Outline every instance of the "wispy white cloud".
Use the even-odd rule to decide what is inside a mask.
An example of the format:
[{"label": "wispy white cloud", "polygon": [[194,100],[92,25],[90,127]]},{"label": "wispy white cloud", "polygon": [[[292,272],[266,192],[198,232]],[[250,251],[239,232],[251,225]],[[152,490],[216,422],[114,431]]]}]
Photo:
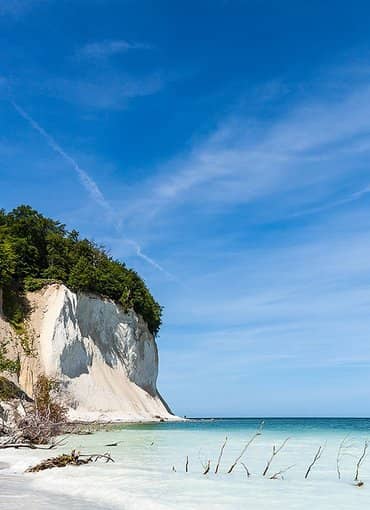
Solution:
[{"label": "wispy white cloud", "polygon": [[366,195],[370,193],[370,185],[367,185],[359,190],[348,195],[341,199],[333,201],[330,201],[320,206],[315,207],[306,209],[302,209],[302,210],[296,213],[291,214],[290,218],[305,216],[319,213],[351,203],[360,199]]},{"label": "wispy white cloud", "polygon": [[77,56],[80,57],[96,59],[106,58],[115,55],[125,53],[132,50],[146,50],[151,49],[151,46],[147,44],[138,42],[130,42],[120,39],[122,40],[105,40],[97,42],[92,42],[88,43],[81,48],[77,52]]},{"label": "wispy white cloud", "polygon": [[[274,197],[274,206],[281,205],[288,215],[313,213],[361,199],[369,190],[369,184],[360,180],[361,171],[365,175],[366,159],[370,151],[370,82],[354,81],[351,86],[330,97],[317,93],[317,97],[307,98],[279,117],[257,122],[253,119],[239,115],[222,120],[217,128],[205,139],[194,142],[190,151],[164,164],[155,178],[148,183],[148,194],[132,205],[134,209],[149,205],[153,214],[174,206],[181,206],[185,203],[209,204],[213,208],[252,203]],[[338,183],[353,175],[354,164],[359,181],[339,196],[331,197],[334,182]]]},{"label": "wispy white cloud", "polygon": [[156,73],[142,78],[137,78],[123,73],[111,72],[104,72],[102,76],[80,79],[69,79],[59,78],[48,81],[46,85],[48,91],[50,95],[60,98],[80,107],[84,107],[100,109],[117,110],[126,108],[129,101],[135,98],[147,96],[157,93],[163,86],[164,82],[160,75]]}]

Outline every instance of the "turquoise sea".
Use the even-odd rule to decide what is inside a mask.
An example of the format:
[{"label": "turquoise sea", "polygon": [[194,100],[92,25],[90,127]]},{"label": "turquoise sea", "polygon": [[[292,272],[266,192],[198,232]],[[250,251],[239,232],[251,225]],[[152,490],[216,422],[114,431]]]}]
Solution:
[{"label": "turquoise sea", "polygon": [[[6,450],[0,452],[0,463],[5,469],[0,469],[1,509],[74,509],[196,509],[320,509],[368,509],[370,505],[370,456],[366,455],[359,469],[359,481],[364,482],[360,488],[354,484],[356,465],[370,436],[370,418],[265,418],[261,434],[256,437],[231,473],[226,473],[260,425],[262,418],[198,419],[175,423],[120,425],[89,435],[70,435],[63,446],[51,451],[27,450]],[[110,452],[116,463],[98,462],[87,466],[56,469],[35,474],[22,474],[27,467],[46,457],[69,451],[75,448],[88,453]],[[278,448],[287,439],[285,446],[274,458],[266,475],[262,475],[274,445]],[[316,453],[321,446],[322,454],[306,479],[305,474]],[[221,446],[227,438],[218,473],[214,473]],[[339,456],[340,481],[337,472],[338,450],[342,442],[342,449]],[[203,474],[209,463],[210,467],[208,474]],[[105,446],[114,443],[118,446]]]}]

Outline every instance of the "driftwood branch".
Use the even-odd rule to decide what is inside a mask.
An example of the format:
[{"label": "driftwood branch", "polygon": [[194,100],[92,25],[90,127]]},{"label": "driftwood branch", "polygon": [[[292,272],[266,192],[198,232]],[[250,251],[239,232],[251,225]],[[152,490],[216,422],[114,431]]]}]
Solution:
[{"label": "driftwood branch", "polygon": [[350,453],[348,453],[348,450],[353,447],[353,443],[348,443],[349,438],[348,434],[341,442],[338,449],[336,461],[336,467],[337,475],[339,480],[341,479],[340,462],[341,458],[346,455],[350,455]]},{"label": "driftwood branch", "polygon": [[203,474],[208,474],[208,473],[210,469],[210,460],[206,460],[204,461],[201,457],[201,450],[199,450],[198,454],[198,458],[202,466],[203,470]]},{"label": "driftwood branch", "polygon": [[342,454],[342,453],[346,439],[345,437],[340,443],[340,446],[339,444],[336,460],[336,469],[338,478],[340,481],[341,477],[340,465],[340,461]]},{"label": "driftwood branch", "polygon": [[43,450],[50,450],[65,444],[64,438],[58,441],[53,441],[48,445],[42,446],[29,441],[18,442],[14,441],[15,438],[11,437],[7,442],[0,444],[0,449],[8,449],[12,448],[17,449],[23,448]]},{"label": "driftwood branch", "polygon": [[217,474],[219,469],[220,464],[224,450],[225,447],[228,439],[227,435],[225,438],[225,440],[221,447],[219,455],[216,466],[215,470],[215,474]]},{"label": "driftwood branch", "polygon": [[74,450],[69,454],[63,454],[56,457],[47,459],[34,466],[27,469],[26,472],[32,472],[32,473],[54,468],[57,467],[64,467],[70,465],[78,466],[87,464],[104,458],[106,462],[114,462],[109,453],[101,454],[97,454],[81,455],[79,451]]},{"label": "driftwood branch", "polygon": [[324,449],[324,447],[322,446],[320,446],[315,455],[305,474],[305,479],[307,479],[309,475],[312,468],[315,464],[320,458]]},{"label": "driftwood branch", "polygon": [[292,465],[275,473],[273,475],[268,478],[272,479],[284,479],[283,474],[287,472],[287,471],[291,469],[296,465]]},{"label": "driftwood branch", "polygon": [[246,463],[241,462],[241,464],[245,470],[248,478],[252,475],[251,474],[248,469],[248,467],[244,464]]},{"label": "driftwood branch", "polygon": [[106,460],[106,463],[111,462],[115,462],[113,458],[111,457],[110,453],[98,454],[80,454],[78,451],[78,456],[79,458],[83,458],[85,457],[89,459],[91,459],[91,461],[96,462],[97,460],[104,459]]},{"label": "driftwood branch", "polygon": [[264,425],[264,422],[262,421],[259,426],[256,433],[254,434],[244,447],[239,455],[235,460],[233,464],[230,467],[227,473],[230,474],[234,469],[246,452],[249,447],[256,438],[262,434],[262,430]]},{"label": "driftwood branch", "polygon": [[36,449],[45,450],[49,450],[53,448],[53,446],[44,447],[36,445],[32,443],[5,443],[7,444],[2,444],[0,445],[0,449],[8,449],[12,448],[17,449],[21,448]]},{"label": "driftwood branch", "polygon": [[[118,446],[119,444],[124,442],[123,440],[121,441],[119,441],[111,443],[106,444],[105,446],[110,447]],[[92,432],[91,433],[92,435]]]},{"label": "driftwood branch", "polygon": [[368,443],[369,442],[365,441],[363,450],[361,455],[356,465],[356,469],[354,481],[357,482],[359,481],[359,470],[361,465],[367,454],[368,444]]},{"label": "driftwood branch", "polygon": [[207,475],[209,473],[211,464],[210,460],[209,459],[206,465],[205,469],[203,473],[203,475]]},{"label": "driftwood branch", "polygon": [[275,445],[273,445],[272,454],[266,465],[266,466],[263,472],[263,476],[266,476],[267,473],[273,460],[278,453],[283,449],[287,442],[290,438],[286,438],[280,446],[277,449]]},{"label": "driftwood branch", "polygon": [[201,450],[199,450],[198,455],[199,460],[203,468],[203,475],[207,475],[209,473],[211,465],[211,461],[209,460],[205,462],[204,463],[200,456],[201,452]]}]

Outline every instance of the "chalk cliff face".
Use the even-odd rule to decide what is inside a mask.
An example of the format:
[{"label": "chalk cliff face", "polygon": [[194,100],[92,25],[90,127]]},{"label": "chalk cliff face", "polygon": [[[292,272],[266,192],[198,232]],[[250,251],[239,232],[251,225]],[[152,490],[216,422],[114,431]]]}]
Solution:
[{"label": "chalk cliff face", "polygon": [[144,420],[169,419],[174,418],[156,388],[158,369],[158,354],[155,340],[141,317],[132,311],[125,312],[122,307],[107,299],[92,295],[72,293],[65,285],[53,284],[37,292],[29,293],[28,298],[31,308],[31,313],[27,323],[28,339],[31,355],[22,354],[19,384],[28,394],[32,394],[32,387],[38,376],[42,373],[61,381],[64,401],[68,404],[70,418],[78,420]]}]

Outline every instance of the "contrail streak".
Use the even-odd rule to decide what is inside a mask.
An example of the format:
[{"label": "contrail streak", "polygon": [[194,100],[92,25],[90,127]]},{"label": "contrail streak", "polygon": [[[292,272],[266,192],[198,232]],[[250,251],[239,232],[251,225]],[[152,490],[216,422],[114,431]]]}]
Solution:
[{"label": "contrail streak", "polygon": [[333,202],[331,202],[325,205],[314,208],[304,210],[290,215],[290,217],[297,217],[316,214],[321,212],[335,208],[345,204],[353,202],[359,199],[363,196],[370,193],[370,186],[363,189],[353,193],[347,197]]},{"label": "contrail streak", "polygon": [[169,279],[176,280],[176,278],[172,274],[167,271],[160,265],[155,261],[141,251],[141,249],[140,245],[136,242],[132,240],[127,239],[126,241],[133,246],[134,246],[137,256],[138,256],[157,269],[165,274]]},{"label": "contrail streak", "polygon": [[98,186],[95,182],[78,164],[70,155],[66,153],[54,139],[54,138],[45,131],[34,119],[13,100],[11,100],[11,103],[20,116],[28,122],[34,130],[35,130],[43,137],[50,148],[64,159],[76,172],[83,186],[97,203],[110,213],[112,213],[112,210],[109,204],[104,197]]},{"label": "contrail streak", "polygon": [[[108,212],[111,219],[115,215],[113,210],[96,183],[89,175],[86,171],[82,169],[74,159],[56,142],[54,138],[43,129],[28,113],[13,100],[10,100],[11,104],[19,115],[36,131],[43,137],[49,147],[63,158],[76,172],[83,186],[95,202],[98,204]],[[176,281],[176,279],[172,274],[168,272],[154,260],[142,252],[140,245],[136,241],[126,238],[125,241],[135,247],[136,255],[161,272],[171,279]]]}]

